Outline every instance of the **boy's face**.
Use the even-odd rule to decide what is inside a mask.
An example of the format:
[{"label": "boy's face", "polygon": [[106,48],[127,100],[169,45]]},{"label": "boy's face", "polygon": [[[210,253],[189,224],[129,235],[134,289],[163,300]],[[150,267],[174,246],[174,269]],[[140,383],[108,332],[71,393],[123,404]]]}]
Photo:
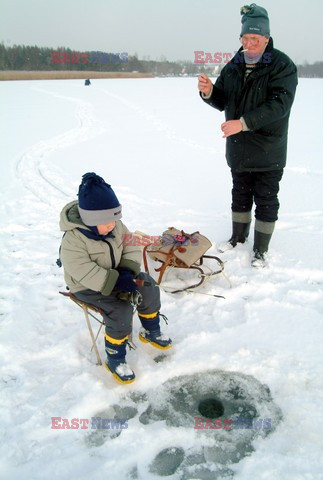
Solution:
[{"label": "boy's face", "polygon": [[110,232],[115,228],[116,222],[110,222],[112,223],[104,224],[97,225],[97,229],[99,234],[102,235],[106,235]]}]

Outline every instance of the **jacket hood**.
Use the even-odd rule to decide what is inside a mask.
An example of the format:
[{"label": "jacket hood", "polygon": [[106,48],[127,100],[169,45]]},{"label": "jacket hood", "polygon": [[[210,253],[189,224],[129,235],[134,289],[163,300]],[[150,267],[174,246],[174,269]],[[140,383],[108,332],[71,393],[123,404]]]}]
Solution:
[{"label": "jacket hood", "polygon": [[62,210],[60,216],[60,230],[66,232],[80,227],[85,229],[90,230],[83,222],[80,216],[78,209],[78,201],[74,200],[66,205]]}]

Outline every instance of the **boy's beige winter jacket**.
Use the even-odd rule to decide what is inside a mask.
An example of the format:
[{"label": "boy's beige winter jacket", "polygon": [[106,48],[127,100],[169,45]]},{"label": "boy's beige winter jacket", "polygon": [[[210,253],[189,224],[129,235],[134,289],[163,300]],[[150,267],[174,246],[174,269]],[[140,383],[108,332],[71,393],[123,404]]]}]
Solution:
[{"label": "boy's beige winter jacket", "polygon": [[108,238],[104,240],[94,240],[87,237],[77,229],[80,228],[91,231],[88,227],[84,225],[78,211],[78,201],[72,201],[65,206],[62,211],[60,217],[60,229],[65,232],[61,245],[60,256],[64,269],[65,280],[68,288],[73,293],[87,289],[100,292],[104,295],[108,295],[112,292],[119,275],[117,267],[125,267],[131,269],[136,275],[140,272],[141,252],[141,248],[134,246],[124,246],[124,235],[131,233],[120,220],[116,222],[116,226],[112,233],[115,238]]}]

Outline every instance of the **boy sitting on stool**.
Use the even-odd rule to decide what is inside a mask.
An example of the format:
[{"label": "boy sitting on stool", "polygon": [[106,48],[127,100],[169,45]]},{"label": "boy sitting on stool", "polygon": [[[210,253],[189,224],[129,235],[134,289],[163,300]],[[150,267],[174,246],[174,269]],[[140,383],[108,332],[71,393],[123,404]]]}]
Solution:
[{"label": "boy sitting on stool", "polygon": [[[130,294],[138,291],[143,299],[137,308],[142,327],[139,334],[139,339],[161,349],[171,348],[171,339],[160,332],[160,292],[154,280],[148,275],[140,271],[141,249],[135,246],[124,246],[123,240],[130,232],[121,221],[121,206],[112,188],[99,176],[94,173],[86,173],[79,188],[78,201],[72,201],[63,208],[60,217],[60,229],[65,232],[61,245],[60,256],[64,269],[65,280],[68,288],[77,299],[100,308],[105,322],[105,348],[107,355],[106,367],[116,379],[123,383],[129,383],[135,380],[135,374],[126,362],[126,346],[129,334],[131,334],[133,309],[130,300],[130,296],[124,295],[125,292]],[[134,279],[142,280],[150,286],[137,286]]]}]

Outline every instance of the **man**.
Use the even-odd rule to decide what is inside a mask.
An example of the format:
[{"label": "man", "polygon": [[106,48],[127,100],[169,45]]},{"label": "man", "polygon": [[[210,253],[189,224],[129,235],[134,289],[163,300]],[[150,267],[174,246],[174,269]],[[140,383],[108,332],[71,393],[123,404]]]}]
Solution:
[{"label": "man", "polygon": [[230,62],[223,69],[214,85],[204,73],[199,77],[198,86],[202,99],[211,106],[225,113],[225,122],[220,126],[226,141],[226,159],[231,170],[233,183],[232,194],[232,235],[228,242],[218,248],[222,251],[233,248],[239,243],[244,243],[248,236],[250,227],[253,202],[255,203],[255,224],[252,266],[265,266],[268,247],[278,215],[279,205],[278,197],[279,185],[286,164],[288,123],[297,85],[297,68],[287,55],[274,48],[270,33],[268,13],[265,9],[255,4],[241,8],[242,21],[241,40],[242,46]]}]

